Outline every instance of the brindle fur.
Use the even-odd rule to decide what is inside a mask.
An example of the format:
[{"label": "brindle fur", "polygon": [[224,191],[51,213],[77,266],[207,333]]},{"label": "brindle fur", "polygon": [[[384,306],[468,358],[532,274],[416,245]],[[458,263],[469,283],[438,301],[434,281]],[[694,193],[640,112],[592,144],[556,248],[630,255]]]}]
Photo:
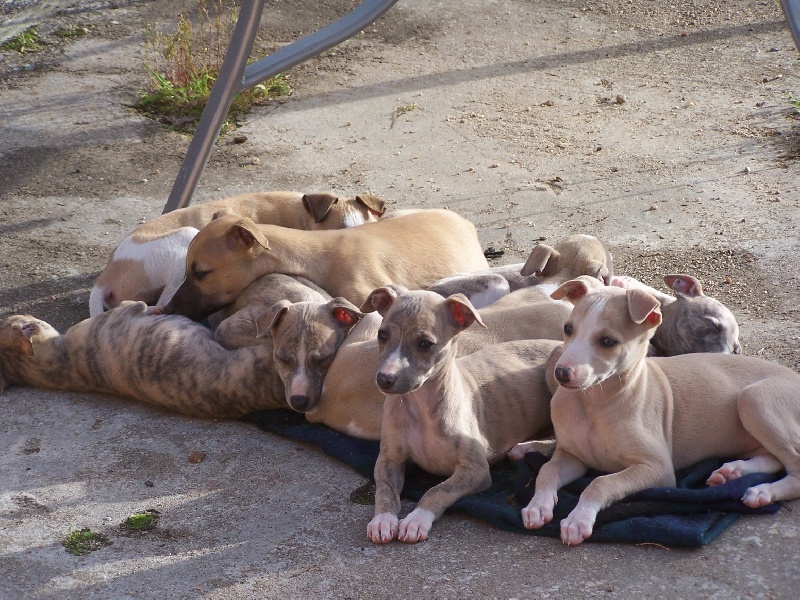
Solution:
[{"label": "brindle fur", "polygon": [[0,321],[0,391],[11,385],[19,384],[46,389],[121,395],[186,415],[209,418],[236,418],[253,411],[283,407],[283,386],[273,367],[271,343],[229,351],[213,340],[211,330],[184,317],[157,314],[143,302],[123,302],[119,307],[80,322],[61,335],[47,323],[27,315],[15,315]]}]

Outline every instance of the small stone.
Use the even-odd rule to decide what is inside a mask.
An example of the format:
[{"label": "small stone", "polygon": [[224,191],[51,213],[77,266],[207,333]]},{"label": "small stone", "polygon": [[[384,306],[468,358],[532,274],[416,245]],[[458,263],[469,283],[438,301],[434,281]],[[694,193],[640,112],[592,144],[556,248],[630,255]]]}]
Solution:
[{"label": "small stone", "polygon": [[206,452],[202,451],[194,451],[188,458],[189,463],[199,463],[204,460],[206,456]]},{"label": "small stone", "polygon": [[615,102],[620,105],[625,103],[627,101],[626,100],[625,96],[621,95],[617,95],[615,99]]},{"label": "small stone", "polygon": [[150,480],[146,480],[143,484],[147,487],[154,487],[154,482]]},{"label": "small stone", "polygon": [[253,157],[251,160],[251,164],[256,165],[260,164],[260,159],[257,157]]}]

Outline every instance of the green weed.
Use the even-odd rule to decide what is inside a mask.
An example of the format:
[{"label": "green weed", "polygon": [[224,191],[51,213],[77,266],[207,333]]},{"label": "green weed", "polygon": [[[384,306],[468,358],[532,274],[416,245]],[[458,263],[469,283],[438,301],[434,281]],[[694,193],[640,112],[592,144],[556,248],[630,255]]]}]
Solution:
[{"label": "green weed", "polygon": [[44,49],[45,45],[40,41],[36,26],[32,26],[16,35],[12,38],[4,43],[0,47],[4,50],[16,51],[21,54],[40,51]]},{"label": "green weed", "polygon": [[123,521],[119,528],[128,533],[141,533],[154,529],[157,525],[160,514],[156,509],[149,509],[142,512],[135,513]]},{"label": "green weed", "polygon": [[105,535],[95,532],[88,528],[83,528],[79,530],[71,530],[62,542],[67,552],[80,556],[87,554],[112,543]]},{"label": "green weed", "polygon": [[[198,122],[222,64],[223,57],[236,21],[236,11],[225,12],[222,0],[197,0],[197,24],[184,14],[179,17],[175,30],[171,33],[158,32],[149,24],[145,32],[146,69],[150,77],[149,88],[134,105],[136,109],[178,129],[192,129]],[[233,128],[236,119],[254,105],[262,104],[273,97],[291,94],[291,89],[283,76],[279,75],[264,83],[238,94],[232,102],[223,131]]]},{"label": "green weed", "polygon": [[796,118],[800,117],[800,97],[792,92],[790,92],[788,96],[789,103],[793,105],[793,107],[791,110],[791,116]]}]

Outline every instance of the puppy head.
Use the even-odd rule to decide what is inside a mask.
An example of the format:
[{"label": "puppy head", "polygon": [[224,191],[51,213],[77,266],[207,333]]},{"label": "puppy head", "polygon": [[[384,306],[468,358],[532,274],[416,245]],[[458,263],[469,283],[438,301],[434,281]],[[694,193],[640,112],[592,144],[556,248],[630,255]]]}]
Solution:
[{"label": "puppy head", "polygon": [[741,347],[738,339],[739,329],[735,318],[729,309],[716,299],[704,295],[700,282],[690,275],[679,274],[664,276],[665,283],[675,291],[677,300],[663,307],[663,322],[654,335],[652,343],[660,355],[669,356],[680,354],[702,352],[741,353]]},{"label": "puppy head", "polygon": [[568,237],[553,248],[543,244],[539,244],[533,249],[521,271],[522,276],[535,275],[545,278],[557,278],[562,281],[585,275],[593,277],[605,285],[610,285],[613,274],[613,258],[602,242],[593,236],[579,234]]},{"label": "puppy head", "polygon": [[386,209],[385,202],[378,197],[370,194],[363,194],[352,198],[340,198],[331,193],[315,193],[313,194],[305,194],[302,199],[303,207],[312,218],[314,223],[313,229],[338,229],[357,226],[369,222],[373,222],[379,219],[384,213]]},{"label": "puppy head", "polygon": [[622,377],[635,368],[646,356],[650,338],[661,321],[660,303],[651,295],[639,289],[624,289],[604,286],[592,277],[585,276],[565,283],[552,294],[553,299],[566,299],[574,304],[574,308],[564,327],[564,350],[556,365],[554,374],[560,385],[572,389],[585,389],[601,383],[614,376]]},{"label": "puppy head", "polygon": [[35,356],[37,347],[52,338],[58,337],[59,333],[49,324],[29,315],[13,315],[0,321],[0,394],[8,386],[18,381],[18,375],[22,366],[30,359]]},{"label": "puppy head", "polygon": [[344,298],[335,298],[327,302],[299,302],[294,304],[284,300],[272,306],[257,319],[258,337],[272,335],[274,365],[284,385],[288,406],[300,412],[305,412],[315,407],[320,399],[324,379],[339,347],[355,324],[363,317],[363,313]]},{"label": "puppy head", "polygon": [[258,227],[251,219],[239,216],[228,209],[224,209],[214,215],[214,219],[199,231],[190,244],[187,252],[185,276],[183,282],[164,308],[165,314],[183,314],[195,320],[199,320],[235,301],[237,297],[257,276],[249,267],[264,252],[269,250],[268,241]]},{"label": "puppy head", "polygon": [[431,291],[408,291],[398,294],[393,288],[380,288],[372,293],[368,301],[376,305],[383,318],[378,334],[380,358],[376,381],[379,387],[385,394],[400,395],[417,390],[431,377],[437,374],[455,356],[452,340],[457,334],[476,322],[485,327],[477,311],[463,294],[455,294],[445,299]]}]

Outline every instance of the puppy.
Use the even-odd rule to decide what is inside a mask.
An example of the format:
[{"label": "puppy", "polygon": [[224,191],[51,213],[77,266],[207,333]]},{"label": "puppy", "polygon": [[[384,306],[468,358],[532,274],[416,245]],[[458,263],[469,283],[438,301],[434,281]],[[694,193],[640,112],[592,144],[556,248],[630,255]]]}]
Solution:
[{"label": "puppy", "polygon": [[309,232],[268,225],[257,225],[251,220],[228,212],[211,221],[192,241],[187,254],[185,279],[163,310],[168,313],[184,314],[194,319],[200,319],[230,304],[249,283],[262,274],[274,272],[303,276],[336,297],[344,297],[358,306],[376,286],[394,282],[420,289],[446,274],[461,270],[476,270],[487,267],[474,225],[452,211],[432,209],[343,230]]},{"label": "puppy", "polygon": [[304,194],[293,192],[267,192],[248,194],[197,204],[162,215],[138,227],[117,246],[103,271],[98,277],[90,293],[90,316],[95,316],[125,300],[140,300],[152,305],[158,301],[163,288],[176,279],[180,281],[184,273],[187,248],[199,229],[205,226],[218,211],[228,207],[258,223],[270,223],[292,228],[312,230],[350,227],[377,220],[386,209],[384,201],[375,196],[364,194],[353,199],[339,198],[330,193]]},{"label": "puppy", "polygon": [[651,340],[654,355],[663,356],[671,356],[696,352],[716,352],[740,354],[739,329],[735,318],[729,309],[716,299],[704,295],[700,281],[691,275],[681,274],[664,275],[664,281],[675,293],[677,297],[666,294],[652,288],[631,277],[613,276],[612,285],[624,288],[638,288],[646,291],[658,299],[661,304],[662,322]]},{"label": "puppy", "polygon": [[[462,358],[456,358],[456,335],[476,322],[483,327],[482,320],[465,296],[457,294],[446,299],[430,291],[398,293],[398,289],[387,287],[373,291],[368,300],[383,317],[378,334],[380,357],[375,381],[385,396],[379,456],[374,471],[376,486],[375,515],[367,527],[368,538],[375,543],[386,543],[394,539],[411,543],[426,540],[433,521],[460,498],[487,489],[491,484],[490,465],[502,459],[514,444],[549,428],[549,393],[545,380],[545,362],[559,342],[538,340],[497,344]],[[428,472],[448,478],[427,491],[410,515],[398,521],[405,465],[410,459]]]},{"label": "puppy", "polygon": [[11,316],[0,322],[0,393],[8,386],[17,384],[46,389],[121,395],[169,410],[196,417],[215,418],[236,418],[253,411],[282,407],[284,393],[281,381],[272,367],[272,346],[261,345],[230,351],[215,342],[209,329],[184,317],[163,315],[143,302],[126,301],[116,308],[80,322],[61,335],[46,322],[27,315]]},{"label": "puppy", "polygon": [[550,405],[557,443],[552,459],[540,470],[533,499],[521,514],[527,528],[539,528],[552,519],[558,489],[583,475],[589,468],[611,474],[596,478],[581,495],[578,505],[561,524],[561,540],[571,546],[590,538],[598,511],[626,496],[649,487],[675,485],[675,471],[711,457],[733,457],[709,477],[708,485],[717,485],[753,472],[777,473],[785,469],[787,475],[778,481],[748,488],[741,501],[751,508],[800,497],[800,376],[791,369],[756,358],[717,353],[704,353],[658,358],[646,358],[649,342],[661,321],[660,302],[644,290],[601,286],[584,277],[562,284],[552,297],[568,299],[576,305],[564,328],[565,343],[553,373],[559,385]]},{"label": "puppy", "polygon": [[561,283],[582,275],[589,275],[609,286],[613,273],[613,257],[601,241],[592,236],[578,234],[567,238],[553,247],[541,243],[534,247],[525,263],[500,266],[473,273],[461,273],[443,278],[427,288],[445,297],[455,293],[464,293],[477,309],[488,306],[506,294],[525,287],[536,286],[544,293],[549,294]]}]

